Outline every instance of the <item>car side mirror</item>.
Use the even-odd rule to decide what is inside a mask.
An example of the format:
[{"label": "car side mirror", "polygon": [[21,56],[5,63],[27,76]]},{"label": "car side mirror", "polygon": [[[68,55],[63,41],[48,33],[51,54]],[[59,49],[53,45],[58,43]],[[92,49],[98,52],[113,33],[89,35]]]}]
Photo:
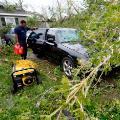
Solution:
[{"label": "car side mirror", "polygon": [[55,41],[54,38],[48,38],[48,42],[54,42]]},{"label": "car side mirror", "polygon": [[54,43],[55,40],[55,36],[49,35],[47,39],[48,42]]},{"label": "car side mirror", "polygon": [[36,35],[40,36],[44,34],[43,33],[39,33]]},{"label": "car side mirror", "polygon": [[38,33],[36,36],[37,39],[39,39],[41,35],[44,35],[42,33]]}]

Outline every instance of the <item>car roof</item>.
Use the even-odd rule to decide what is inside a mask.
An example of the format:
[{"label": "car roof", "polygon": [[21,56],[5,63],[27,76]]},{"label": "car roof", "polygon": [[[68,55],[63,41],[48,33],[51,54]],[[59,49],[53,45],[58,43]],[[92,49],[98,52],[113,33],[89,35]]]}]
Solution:
[{"label": "car roof", "polygon": [[73,28],[50,28],[48,32],[48,34],[50,34],[55,35],[56,33],[56,31],[61,30],[65,31],[66,30],[77,30]]},{"label": "car roof", "polygon": [[37,33],[44,31],[44,33],[47,29],[48,30],[48,34],[52,34],[55,35],[56,33],[56,31],[61,30],[77,30],[74,28],[39,28],[33,31]]},{"label": "car roof", "polygon": [[51,30],[70,30],[68,29],[73,30],[77,30],[74,28],[48,28]]},{"label": "car roof", "polygon": [[53,30],[66,30],[70,29],[73,30],[77,30],[74,28],[64,28],[58,27],[60,28],[39,28],[36,30],[46,30],[44,29]]}]

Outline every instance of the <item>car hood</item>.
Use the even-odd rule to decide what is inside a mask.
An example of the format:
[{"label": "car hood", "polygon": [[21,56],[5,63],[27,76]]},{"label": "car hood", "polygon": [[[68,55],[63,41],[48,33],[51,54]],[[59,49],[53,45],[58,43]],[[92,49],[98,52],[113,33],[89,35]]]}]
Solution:
[{"label": "car hood", "polygon": [[80,44],[78,43],[63,43],[61,44],[63,49],[69,53],[76,57],[81,57],[87,59],[89,58],[89,56],[86,48]]}]

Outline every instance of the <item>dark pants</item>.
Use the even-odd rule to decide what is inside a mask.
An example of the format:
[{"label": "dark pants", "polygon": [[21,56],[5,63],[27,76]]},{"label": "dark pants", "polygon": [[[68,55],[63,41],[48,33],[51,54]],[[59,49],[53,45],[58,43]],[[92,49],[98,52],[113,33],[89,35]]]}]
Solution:
[{"label": "dark pants", "polygon": [[24,61],[27,57],[27,44],[19,44],[23,47],[24,51],[24,54],[21,55],[22,59],[24,59]]},{"label": "dark pants", "polygon": [[13,43],[10,38],[6,38],[4,39],[6,43],[6,45],[10,45],[8,46],[13,45]]}]

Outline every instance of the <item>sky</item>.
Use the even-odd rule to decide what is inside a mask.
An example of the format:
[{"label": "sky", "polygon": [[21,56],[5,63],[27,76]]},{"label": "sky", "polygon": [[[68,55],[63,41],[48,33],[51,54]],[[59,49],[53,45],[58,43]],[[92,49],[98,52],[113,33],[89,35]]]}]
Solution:
[{"label": "sky", "polygon": [[[28,11],[34,11],[41,12],[41,9],[45,8],[46,9],[50,6],[56,6],[56,0],[23,0],[24,2],[23,3],[25,7]],[[83,0],[72,0],[78,2],[79,4],[82,3]],[[65,5],[65,1],[64,3],[65,0],[58,0],[63,4],[61,5]],[[8,0],[8,1],[13,3],[17,2],[17,0]],[[0,1],[4,1],[5,0],[0,0]]]}]

